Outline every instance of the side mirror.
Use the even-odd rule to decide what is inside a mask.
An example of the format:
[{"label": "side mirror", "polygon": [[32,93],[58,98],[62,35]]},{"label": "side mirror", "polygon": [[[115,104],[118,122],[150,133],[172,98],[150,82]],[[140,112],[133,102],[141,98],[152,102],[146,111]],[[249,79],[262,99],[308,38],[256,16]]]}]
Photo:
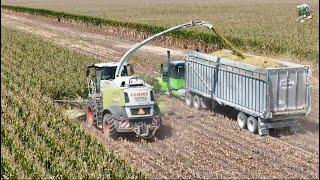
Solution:
[{"label": "side mirror", "polygon": [[88,77],[90,73],[90,72],[89,68],[86,68],[86,77]]}]

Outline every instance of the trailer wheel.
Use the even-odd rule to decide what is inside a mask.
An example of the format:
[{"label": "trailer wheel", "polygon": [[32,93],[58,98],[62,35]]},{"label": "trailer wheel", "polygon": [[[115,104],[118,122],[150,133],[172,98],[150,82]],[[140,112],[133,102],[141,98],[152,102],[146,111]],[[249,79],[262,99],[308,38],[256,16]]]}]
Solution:
[{"label": "trailer wheel", "polygon": [[193,99],[193,106],[198,110],[200,110],[202,106],[201,105],[201,98],[197,95],[195,95]]},{"label": "trailer wheel", "polygon": [[201,107],[205,109],[210,109],[213,102],[209,101],[211,100],[205,97],[204,96],[201,100]]},{"label": "trailer wheel", "polygon": [[193,97],[191,93],[189,92],[186,93],[185,101],[186,105],[190,107],[192,107],[193,103]]},{"label": "trailer wheel", "polygon": [[238,125],[241,129],[245,129],[247,126],[247,117],[243,112],[239,112],[237,116],[237,121]]},{"label": "trailer wheel", "polygon": [[117,130],[115,126],[115,122],[114,124],[115,119],[112,114],[108,113],[104,115],[103,120],[103,131],[105,138],[116,138],[117,134]]},{"label": "trailer wheel", "polygon": [[250,132],[256,134],[258,130],[258,122],[255,117],[250,116],[247,120],[247,127],[249,131]]}]

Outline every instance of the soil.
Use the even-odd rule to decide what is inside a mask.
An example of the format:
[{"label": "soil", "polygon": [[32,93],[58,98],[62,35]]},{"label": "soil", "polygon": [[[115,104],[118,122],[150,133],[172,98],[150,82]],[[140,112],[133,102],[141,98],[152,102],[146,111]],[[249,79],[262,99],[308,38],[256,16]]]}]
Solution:
[{"label": "soil", "polygon": [[[235,122],[236,112],[224,107],[219,107],[213,112],[206,110],[198,111],[185,105],[181,100],[164,96],[161,97],[167,105],[171,107],[174,114],[163,116],[163,127],[157,132],[155,141],[145,141],[137,138],[132,134],[125,134],[114,140],[105,140],[101,130],[88,127],[83,121],[82,127],[122,157],[136,168],[145,172],[152,178],[204,178],[208,179],[217,178],[268,178],[297,178],[301,179],[312,178],[319,178],[319,106],[318,65],[311,65],[314,71],[312,79],[313,85],[312,104],[313,110],[309,116],[299,119],[300,124],[290,130],[283,129],[272,132],[271,136],[262,136],[250,134],[247,130],[240,130]],[[66,22],[59,22],[53,19],[2,11],[1,16],[1,25],[38,35],[48,40],[79,52],[98,57],[102,61],[120,58],[125,51],[134,44],[138,42],[136,38],[130,35],[125,37],[120,33],[104,28]],[[136,72],[148,73],[152,77],[158,77],[160,64],[166,61],[166,51],[169,47],[174,58],[182,58],[186,50],[171,46],[165,43],[158,43],[147,46],[136,54],[148,61],[136,61]]]}]

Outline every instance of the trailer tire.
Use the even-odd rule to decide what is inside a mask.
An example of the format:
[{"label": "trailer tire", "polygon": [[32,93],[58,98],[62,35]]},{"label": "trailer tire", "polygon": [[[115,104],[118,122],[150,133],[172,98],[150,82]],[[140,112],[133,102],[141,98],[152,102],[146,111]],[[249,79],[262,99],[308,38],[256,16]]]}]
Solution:
[{"label": "trailer tire", "polygon": [[211,106],[213,102],[209,101],[211,100],[205,97],[202,97],[201,102],[201,107],[205,109],[211,109]]},{"label": "trailer tire", "polygon": [[186,105],[190,107],[192,107],[193,103],[193,97],[191,93],[189,92],[186,93],[185,101]]},{"label": "trailer tire", "polygon": [[252,116],[248,116],[250,117],[247,119],[247,127],[249,131],[250,132],[254,134],[256,134],[258,130],[258,123],[257,119]]},{"label": "trailer tire", "polygon": [[197,108],[195,109],[200,110],[202,108],[201,103],[201,99],[198,95],[194,95],[193,100],[193,104],[194,108]]},{"label": "trailer tire", "polygon": [[112,138],[112,139],[116,138],[118,134],[117,131],[117,130],[115,126],[115,122],[114,124],[115,119],[111,113],[108,113],[103,116],[103,131],[105,138]]},{"label": "trailer tire", "polygon": [[237,121],[238,125],[241,129],[245,129],[247,126],[247,117],[243,112],[239,112],[237,116]]}]

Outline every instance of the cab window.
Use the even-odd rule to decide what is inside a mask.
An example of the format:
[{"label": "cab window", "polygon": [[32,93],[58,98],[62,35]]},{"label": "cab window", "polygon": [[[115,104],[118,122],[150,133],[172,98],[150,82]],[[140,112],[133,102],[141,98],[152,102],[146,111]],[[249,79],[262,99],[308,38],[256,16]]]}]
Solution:
[{"label": "cab window", "polygon": [[[102,67],[101,74],[101,80],[111,80],[115,79],[115,75],[116,69],[118,67],[104,67],[103,69]],[[127,68],[125,65],[121,74],[122,76],[126,76],[127,74]]]},{"label": "cab window", "polygon": [[172,65],[171,68],[171,76],[174,78],[184,78],[185,73],[185,69],[184,64],[175,64],[177,65]]}]

